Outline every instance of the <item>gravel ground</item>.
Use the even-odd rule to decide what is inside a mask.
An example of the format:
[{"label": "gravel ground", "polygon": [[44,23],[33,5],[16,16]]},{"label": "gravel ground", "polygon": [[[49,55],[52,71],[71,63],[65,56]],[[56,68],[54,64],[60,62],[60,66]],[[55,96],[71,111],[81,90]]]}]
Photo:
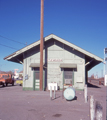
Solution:
[{"label": "gravel ground", "polygon": [[50,95],[49,91],[23,91],[21,86],[11,86],[11,85],[7,87],[1,87],[0,85],[0,120],[68,120],[66,119],[75,120],[90,120],[90,111],[89,113],[90,107],[89,108],[90,101],[90,95],[92,95],[94,96],[95,104],[97,100],[98,101],[100,102],[103,108],[103,120],[106,120],[106,87],[105,87],[101,85],[97,87],[93,85],[90,86],[92,87],[88,87],[88,101],[89,102],[85,103],[84,96],[84,92],[82,91],[76,91],[76,99],[75,99],[71,101],[66,101],[62,96],[62,91],[57,91],[56,94],[56,99],[50,100]]}]

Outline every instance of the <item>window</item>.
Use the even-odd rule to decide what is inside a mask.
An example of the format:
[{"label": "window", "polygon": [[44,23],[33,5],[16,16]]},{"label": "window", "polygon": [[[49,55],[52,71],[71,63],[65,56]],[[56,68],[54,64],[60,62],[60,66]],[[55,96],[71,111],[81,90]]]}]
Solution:
[{"label": "window", "polygon": [[68,69],[65,68],[64,71],[64,84],[72,84],[73,76],[73,69],[69,68],[71,69],[66,68]]}]

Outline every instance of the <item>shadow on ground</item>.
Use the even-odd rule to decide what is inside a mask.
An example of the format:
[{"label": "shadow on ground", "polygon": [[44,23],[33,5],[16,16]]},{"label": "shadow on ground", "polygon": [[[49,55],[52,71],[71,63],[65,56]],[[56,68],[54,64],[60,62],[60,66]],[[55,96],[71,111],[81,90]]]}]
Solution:
[{"label": "shadow on ground", "polygon": [[90,84],[92,83],[87,83],[87,87],[98,88],[102,88],[96,85]]},{"label": "shadow on ground", "polygon": [[17,85],[12,86],[11,84],[7,86],[4,86],[0,85],[0,88],[12,87],[17,86]]}]

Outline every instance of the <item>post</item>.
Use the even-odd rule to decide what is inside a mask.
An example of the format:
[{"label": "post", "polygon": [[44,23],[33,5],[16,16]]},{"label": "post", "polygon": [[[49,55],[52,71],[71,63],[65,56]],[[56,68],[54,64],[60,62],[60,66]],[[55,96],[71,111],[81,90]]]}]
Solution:
[{"label": "post", "polygon": [[56,97],[56,86],[54,86],[54,100]]},{"label": "post", "polygon": [[106,120],[107,120],[107,85],[106,87]]},{"label": "post", "polygon": [[100,102],[97,101],[96,103],[95,112],[95,120],[104,120],[102,119],[103,115],[102,117],[103,113],[103,111],[102,113],[103,108]]},{"label": "post", "polygon": [[50,100],[52,100],[52,86],[50,86]]},{"label": "post", "polygon": [[105,75],[104,78],[105,86],[107,86],[107,75]]},{"label": "post", "polygon": [[87,103],[87,85],[85,85],[84,89],[84,93],[85,103]]},{"label": "post", "polygon": [[90,120],[94,120],[95,116],[94,105],[94,99],[92,95],[90,97]]},{"label": "post", "polygon": [[44,0],[41,0],[41,20],[40,33],[40,89],[42,92],[43,88],[43,25],[44,11]]}]

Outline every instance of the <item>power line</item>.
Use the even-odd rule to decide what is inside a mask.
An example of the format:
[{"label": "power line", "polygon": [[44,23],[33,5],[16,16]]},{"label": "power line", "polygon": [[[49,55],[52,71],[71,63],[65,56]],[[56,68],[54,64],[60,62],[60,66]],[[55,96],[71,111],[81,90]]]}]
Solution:
[{"label": "power line", "polygon": [[26,44],[15,40],[5,37],[1,35],[0,36],[1,37],[8,40],[19,43],[20,44],[26,45]]},{"label": "power line", "polygon": [[0,45],[3,46],[13,49],[18,50],[18,49],[5,45],[1,44]]}]

